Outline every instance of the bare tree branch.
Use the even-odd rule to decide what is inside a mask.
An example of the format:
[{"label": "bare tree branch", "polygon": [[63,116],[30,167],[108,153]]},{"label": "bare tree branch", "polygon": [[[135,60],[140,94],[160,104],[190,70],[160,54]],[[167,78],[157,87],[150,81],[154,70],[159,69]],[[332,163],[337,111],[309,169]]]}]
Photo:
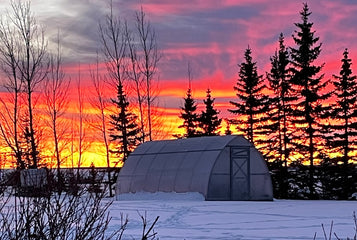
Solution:
[{"label": "bare tree branch", "polygon": [[52,131],[53,138],[54,144],[54,158],[56,159],[57,167],[57,172],[58,184],[60,188],[62,186],[61,181],[61,174],[60,170],[61,166],[61,162],[63,162],[62,155],[61,157],[64,147],[70,143],[64,139],[67,132],[68,127],[68,123],[62,120],[62,118],[68,108],[68,92],[70,84],[70,80],[66,79],[66,77],[62,67],[62,61],[60,39],[59,32],[57,35],[57,52],[50,57],[50,64],[49,73],[46,79],[44,88],[44,92],[46,107],[46,112],[50,119],[46,122]]},{"label": "bare tree branch", "polygon": [[109,190],[110,196],[113,196],[112,188],[111,184],[112,180],[111,173],[111,163],[108,130],[107,126],[109,119],[107,115],[108,108],[109,102],[105,96],[105,92],[104,91],[105,87],[104,83],[105,83],[104,77],[100,75],[99,70],[99,61],[97,57],[97,62],[95,71],[91,70],[90,74],[95,93],[91,95],[94,96],[90,100],[91,106],[100,112],[95,115],[96,119],[92,125],[96,129],[100,132],[101,138],[105,148],[105,153],[107,165],[107,169],[109,186]]},{"label": "bare tree branch", "polygon": [[136,13],[136,28],[138,36],[139,46],[141,52],[142,50],[142,57],[140,60],[139,68],[142,74],[144,75],[146,91],[145,93],[146,97],[147,108],[148,128],[148,133],[149,141],[152,141],[152,114],[151,109],[155,98],[153,82],[154,77],[157,72],[157,68],[161,57],[160,53],[158,50],[156,33],[151,24],[146,18],[145,12],[141,6],[141,10]]},{"label": "bare tree branch", "polygon": [[[27,111],[25,115],[26,121],[24,122],[26,126],[24,130],[24,134],[27,139],[29,147],[26,151],[29,151],[26,157],[28,167],[38,168],[39,157],[38,144],[39,139],[35,136],[36,134],[34,120],[34,103],[33,92],[45,78],[47,74],[48,65],[47,52],[47,43],[44,37],[44,30],[37,24],[36,20],[31,11],[30,1],[26,3],[11,1],[12,12],[7,15],[7,29],[5,24],[2,25],[2,31],[9,33],[2,35],[6,47],[2,52],[10,53],[3,59],[9,68],[6,72],[9,77],[11,72],[12,85],[9,86],[15,91],[15,104],[19,104],[17,100],[18,96],[16,91],[23,91],[26,97]],[[13,132],[18,139],[19,130]],[[18,80],[22,81],[20,85]],[[17,116],[13,115],[15,119]]]}]

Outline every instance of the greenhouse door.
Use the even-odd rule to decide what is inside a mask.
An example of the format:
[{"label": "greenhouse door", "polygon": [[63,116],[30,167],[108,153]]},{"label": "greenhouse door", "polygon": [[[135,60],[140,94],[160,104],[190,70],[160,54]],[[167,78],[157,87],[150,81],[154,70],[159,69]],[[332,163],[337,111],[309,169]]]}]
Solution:
[{"label": "greenhouse door", "polygon": [[230,161],[231,173],[231,190],[230,188],[231,196],[231,200],[250,200],[250,147],[231,147],[231,157]]}]

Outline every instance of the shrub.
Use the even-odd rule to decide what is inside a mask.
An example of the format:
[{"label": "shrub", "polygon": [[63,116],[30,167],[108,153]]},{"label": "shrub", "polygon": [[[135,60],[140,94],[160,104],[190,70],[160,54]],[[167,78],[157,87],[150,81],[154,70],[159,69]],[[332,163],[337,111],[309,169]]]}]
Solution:
[{"label": "shrub", "polygon": [[[103,202],[104,196],[104,192],[90,192],[86,190],[79,190],[78,194],[74,195],[69,193],[55,194],[43,197],[36,197],[16,196],[13,191],[7,191],[0,195],[0,239],[5,240],[30,240],[34,239],[49,240],[110,240],[114,239],[121,240],[128,223],[128,217],[121,215],[121,226],[116,230],[109,232],[108,229],[111,219],[108,210],[113,201],[107,201]],[[143,219],[143,226],[142,239],[155,239],[156,235],[153,228],[159,218],[146,230],[147,226],[146,215]]]}]

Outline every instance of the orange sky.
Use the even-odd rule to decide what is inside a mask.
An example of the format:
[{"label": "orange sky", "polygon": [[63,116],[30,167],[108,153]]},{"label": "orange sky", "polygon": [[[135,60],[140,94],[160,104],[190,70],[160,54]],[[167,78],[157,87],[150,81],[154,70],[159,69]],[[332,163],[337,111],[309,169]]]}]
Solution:
[{"label": "orange sky", "polygon": [[[130,22],[133,18],[133,14],[142,6],[156,31],[160,50],[162,54],[156,77],[160,89],[157,100],[157,111],[160,116],[160,132],[154,136],[158,139],[169,138],[183,130],[177,128],[182,123],[178,117],[188,85],[187,66],[190,62],[193,78],[192,84],[193,94],[201,110],[202,101],[205,97],[207,88],[211,89],[222,118],[233,117],[227,110],[231,107],[228,101],[235,100],[234,86],[238,75],[238,64],[243,61],[245,48],[251,46],[253,59],[257,61],[258,73],[263,74],[270,69],[269,59],[278,46],[278,36],[282,31],[286,37],[286,46],[295,47],[291,36],[296,28],[293,23],[301,21],[299,12],[302,8],[302,3],[298,1],[272,0],[227,0],[218,2],[213,0],[195,0],[187,2],[158,0],[126,1],[113,1],[114,12]],[[46,25],[46,35],[49,40],[49,48],[53,47],[58,29],[60,29],[65,72],[71,80],[71,88],[69,94],[70,104],[65,117],[76,132],[78,125],[76,119],[78,115],[76,82],[78,81],[78,67],[80,64],[81,80],[86,104],[85,113],[88,120],[94,116],[89,100],[93,93],[89,76],[89,66],[95,64],[100,47],[97,28],[98,24],[109,10],[101,1],[67,0],[50,0],[46,1],[32,0],[33,9],[41,24]],[[340,61],[344,49],[349,47],[351,60],[357,61],[357,49],[355,44],[357,37],[355,25],[357,21],[357,4],[353,1],[315,0],[308,4],[312,12],[311,19],[314,23],[314,28],[322,43],[322,51],[318,63],[324,63],[325,80],[330,79],[333,74],[338,74],[341,65]],[[83,165],[89,165],[93,162],[97,165],[103,165],[104,157],[98,133],[86,121],[87,141],[92,143],[85,153]],[[106,89],[108,99],[115,97],[115,89]],[[3,11],[9,5],[3,1],[0,9]],[[100,64],[100,71],[105,70],[104,65]],[[353,71],[357,73],[357,69],[353,63]]]}]

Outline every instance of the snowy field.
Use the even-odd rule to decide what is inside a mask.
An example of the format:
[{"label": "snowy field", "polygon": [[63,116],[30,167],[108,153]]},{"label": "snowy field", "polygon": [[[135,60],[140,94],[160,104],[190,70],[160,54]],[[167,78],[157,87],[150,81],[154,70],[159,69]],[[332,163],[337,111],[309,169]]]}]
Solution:
[{"label": "snowy field", "polygon": [[253,240],[262,239],[266,240],[279,239],[313,239],[315,232],[317,233],[316,239],[324,239],[321,223],[326,227],[328,233],[333,220],[333,231],[341,238],[354,237],[355,230],[352,213],[357,210],[357,201],[322,201],[276,200],[271,202],[223,201],[204,201],[200,195],[182,195],[180,200],[173,200],[170,194],[164,195],[145,195],[139,196],[134,194],[121,197],[118,201],[114,201],[110,209],[110,214],[112,218],[111,229],[120,227],[120,213],[127,214],[129,219],[128,228],[125,232],[125,239],[137,239],[142,231],[142,223],[139,214],[147,214],[147,218],[151,223],[157,216],[161,216],[155,228],[159,239],[230,239]]}]

